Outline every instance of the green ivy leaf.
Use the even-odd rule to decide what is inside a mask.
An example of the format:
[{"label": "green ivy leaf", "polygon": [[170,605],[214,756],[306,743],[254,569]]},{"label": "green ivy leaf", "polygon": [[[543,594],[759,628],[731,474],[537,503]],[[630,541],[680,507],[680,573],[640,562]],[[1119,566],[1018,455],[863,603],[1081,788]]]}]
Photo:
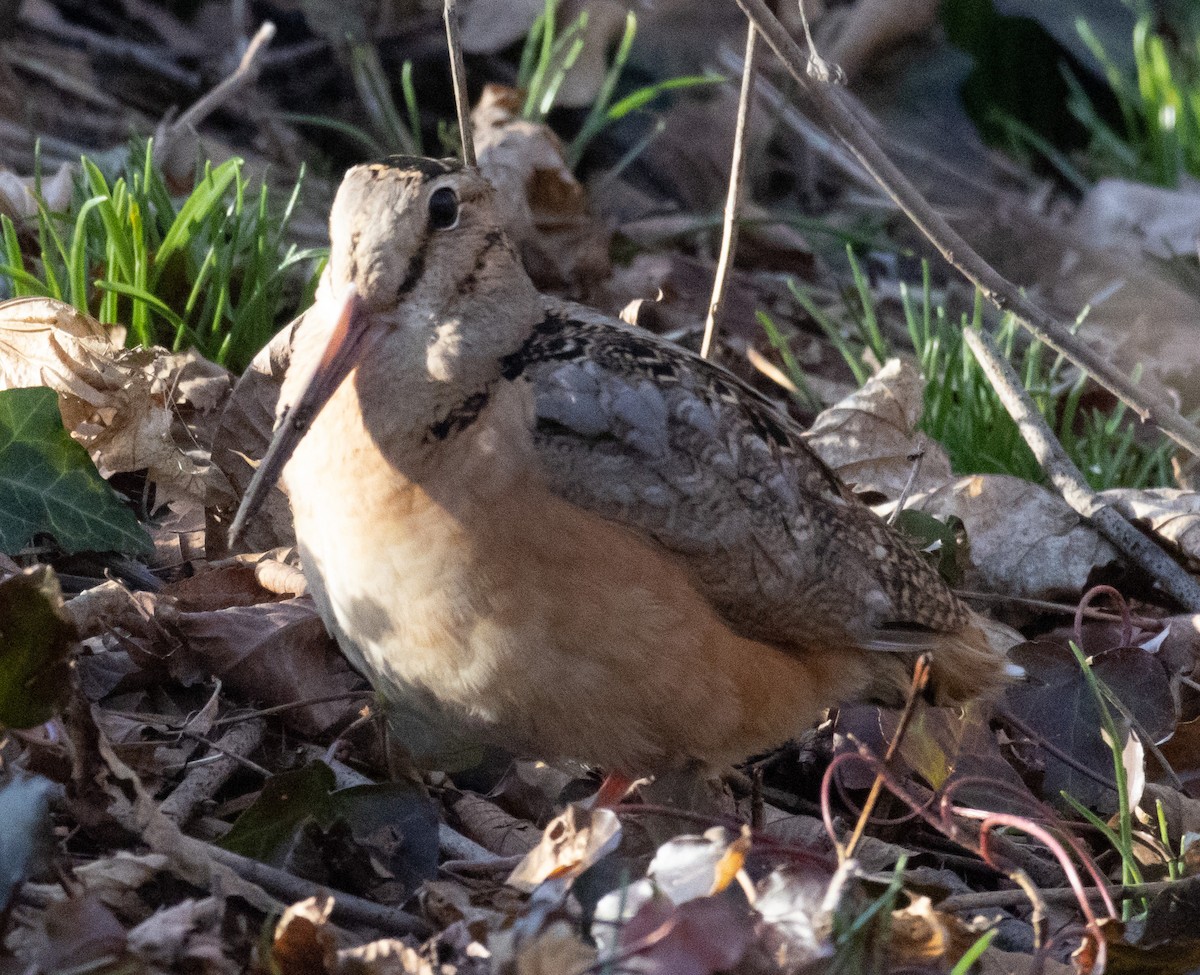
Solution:
[{"label": "green ivy leaf", "polygon": [[301,826],[312,818],[324,825],[330,821],[330,795],[337,787],[333,771],[323,762],[313,761],[303,768],[275,775],[265,782],[258,798],[243,813],[220,841],[219,845],[234,852],[269,863],[279,863],[284,860]]},{"label": "green ivy leaf", "polygon": [[944,522],[918,509],[905,508],[900,513],[894,524],[933,564],[946,582],[953,586],[958,585],[969,563],[969,548],[964,525],[957,516],[951,516]]},{"label": "green ivy leaf", "polygon": [[355,842],[369,849],[373,858],[384,865],[395,879],[412,888],[437,875],[438,821],[434,807],[420,785],[406,780],[337,789],[333,771],[324,762],[314,761],[302,768],[274,775],[264,783],[258,798],[242,814],[219,842],[221,847],[281,868],[292,868],[292,857],[301,846],[310,825],[326,831],[339,823],[344,824]]},{"label": "green ivy leaf", "polygon": [[87,452],[63,427],[55,391],[44,387],[0,391],[0,551],[11,554],[21,551],[37,533],[50,533],[67,553],[104,550],[143,555],[153,550],[148,535],[97,471]]},{"label": "green ivy leaf", "polygon": [[56,576],[48,566],[38,566],[0,582],[0,727],[23,729],[36,726],[52,718],[65,704],[70,692],[70,659],[76,640],[75,628],[63,614],[61,593]]}]

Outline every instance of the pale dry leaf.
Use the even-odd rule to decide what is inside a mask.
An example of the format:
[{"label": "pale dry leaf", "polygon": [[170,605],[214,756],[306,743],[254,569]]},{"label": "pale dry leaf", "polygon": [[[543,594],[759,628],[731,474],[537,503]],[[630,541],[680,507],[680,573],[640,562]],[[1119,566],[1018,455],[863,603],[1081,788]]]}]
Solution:
[{"label": "pale dry leaf", "polygon": [[701,836],[687,835],[677,837],[660,846],[648,868],[647,875],[674,904],[682,904],[694,899],[711,895],[725,889],[741,869],[749,844],[748,835],[738,835],[722,827],[712,827]]},{"label": "pale dry leaf", "polygon": [[221,926],[221,905],[215,897],[198,900],[189,898],[171,906],[162,908],[128,932],[127,940],[129,951],[151,971],[158,970],[163,972],[202,971],[211,975],[233,975],[242,968],[224,954]]},{"label": "pale dry leaf", "polygon": [[295,562],[295,549],[276,549],[270,553],[266,553],[254,565],[255,580],[268,592],[278,595],[299,596],[305,595],[308,591],[307,581],[301,569],[296,565],[286,561],[287,556],[280,554],[287,552]]},{"label": "pale dry leaf", "polygon": [[432,964],[424,954],[396,939],[382,939],[356,947],[339,951],[337,958],[339,975],[443,975],[444,970],[440,965],[436,973]]},{"label": "pale dry leaf", "polygon": [[193,353],[172,354],[160,349],[121,349],[109,329],[64,302],[43,298],[23,298],[0,303],[0,390],[47,385],[58,393],[63,424],[88,450],[102,475],[145,470],[155,486],[157,503],[202,503],[205,495],[204,471],[209,460],[197,438],[206,416],[214,417],[230,386],[228,372]]},{"label": "pale dry leaf", "polygon": [[1184,557],[1187,567],[1193,571],[1200,571],[1200,493],[1169,488],[1133,489],[1120,488],[1101,492],[1101,497],[1128,519],[1147,526],[1156,534],[1178,548]]},{"label": "pale dry leaf", "polygon": [[511,815],[487,798],[472,792],[464,792],[447,802],[453,814],[456,827],[467,837],[493,853],[503,856],[525,855],[539,845],[542,833],[535,824]]},{"label": "pale dry leaf", "polygon": [[162,569],[177,570],[186,565],[197,566],[203,563],[206,555],[205,546],[205,514],[199,499],[193,498],[188,502],[174,501],[168,509],[147,528],[154,546],[154,553],[148,564],[151,569],[158,570]]},{"label": "pale dry leaf", "polygon": [[572,804],[561,815],[550,822],[543,832],[541,841],[512,872],[507,879],[508,884],[524,891],[531,891],[550,878],[575,877],[615,848],[619,841],[621,828],[617,815],[605,807],[586,811]]},{"label": "pale dry leaf", "polygon": [[761,929],[757,940],[760,951],[764,949],[787,971],[798,971],[803,966],[832,955],[834,947],[829,937],[830,921],[824,902],[830,879],[829,871],[792,866],[788,868],[776,868],[758,883],[755,910],[761,920]]},{"label": "pale dry leaf", "polygon": [[917,895],[907,907],[892,912],[892,925],[890,934],[889,957],[899,966],[916,968],[920,966],[940,963],[948,965],[956,964],[979,936],[956,917],[935,910],[929,897]]},{"label": "pale dry leaf", "polygon": [[863,387],[821,413],[805,436],[808,444],[845,482],[856,490],[894,499],[900,495],[914,470],[913,456],[920,447],[922,455],[914,492],[931,491],[944,486],[952,477],[950,461],[941,445],[916,430],[923,406],[924,382],[915,366],[906,360],[891,359]]},{"label": "pale dry leaf", "polygon": [[[228,550],[225,541],[228,526],[261,458],[265,453],[273,432],[281,384],[291,359],[292,345],[302,317],[277,334],[255,357],[239,379],[225,405],[212,444],[212,468],[209,473],[206,509],[208,517],[208,553],[210,558],[220,557]],[[295,544],[290,507],[282,487],[277,483],[271,490],[255,518],[248,524],[240,544],[242,550],[259,552]]]},{"label": "pale dry leaf", "polygon": [[[18,221],[36,216],[38,212],[37,200],[34,195],[36,183],[33,177],[22,177],[9,170],[0,170],[0,213]],[[41,195],[47,209],[53,212],[67,211],[70,203],[76,167],[64,162],[53,176],[41,181]]]},{"label": "pale dry leaf", "polygon": [[44,913],[44,926],[46,941],[35,960],[36,970],[44,972],[58,972],[79,966],[97,966],[117,960],[123,955],[126,947],[126,930],[117,918],[94,896],[85,895],[50,904]]},{"label": "pale dry leaf", "polygon": [[76,435],[92,453],[102,473],[146,470],[156,489],[156,500],[159,505],[175,502],[197,509],[204,505],[207,489],[206,474],[210,461],[205,447],[231,388],[231,374],[192,351],[175,354],[157,348],[122,351],[112,360],[117,372],[109,375],[110,406],[94,415],[92,423],[99,419],[104,426],[87,440],[92,424],[80,424]]},{"label": "pale dry leaf", "polygon": [[[74,377],[63,361],[63,351],[70,358],[83,358],[83,349],[97,356],[110,355],[118,350],[105,327],[90,316],[81,313],[72,306],[54,299],[27,297],[0,302],[0,390],[49,385],[62,395],[71,392],[75,385]],[[94,404],[99,405],[104,400],[93,397]]]},{"label": "pale dry leaf", "polygon": [[565,163],[561,142],[546,125],[519,118],[519,92],[499,85],[487,85],[471,116],[479,168],[496,189],[496,209],[507,233],[520,250],[527,271],[539,287],[573,287],[584,292],[609,274],[608,231],[590,215],[584,191]]},{"label": "pale dry leaf", "polygon": [[1166,259],[1182,254],[1194,255],[1200,240],[1200,185],[1193,183],[1176,188],[1157,187],[1126,180],[1112,178],[1101,180],[1087,192],[1071,222],[1071,227],[1094,247],[1127,252],[1141,251]]},{"label": "pale dry leaf", "polygon": [[452,881],[434,880],[423,885],[419,894],[424,915],[437,929],[449,929],[459,925],[466,928],[473,940],[485,939],[488,931],[500,931],[508,919],[501,911],[474,903],[467,889]]},{"label": "pale dry leaf", "polygon": [[[85,894],[106,907],[124,916],[138,916],[145,913],[145,903],[138,891],[146,885],[159,879],[161,874],[169,871],[170,865],[168,858],[159,853],[136,854],[119,849],[113,856],[99,859],[79,866],[73,872],[79,894]],[[27,893],[42,903],[66,901],[69,897],[60,884],[42,884],[28,883]]]},{"label": "pale dry leaf", "polygon": [[1039,485],[1009,475],[972,475],[954,479],[940,488],[911,498],[909,506],[943,520],[955,515],[963,521],[970,546],[972,567],[964,586],[1029,598],[1075,600],[1084,588],[1092,571],[1117,561],[1117,550],[1056,494]]},{"label": "pale dry leaf", "polygon": [[272,601],[274,596],[302,596],[307,590],[307,584],[298,564],[298,557],[293,547],[283,547],[264,553],[242,554],[200,566],[194,575],[176,580],[164,587],[161,593],[176,598],[180,609],[189,612],[218,610],[236,606],[251,606]]},{"label": "pale dry leaf", "polygon": [[66,602],[65,608],[81,637],[85,638],[106,633],[130,612],[139,612],[127,588],[117,580],[109,580],[83,592]]}]

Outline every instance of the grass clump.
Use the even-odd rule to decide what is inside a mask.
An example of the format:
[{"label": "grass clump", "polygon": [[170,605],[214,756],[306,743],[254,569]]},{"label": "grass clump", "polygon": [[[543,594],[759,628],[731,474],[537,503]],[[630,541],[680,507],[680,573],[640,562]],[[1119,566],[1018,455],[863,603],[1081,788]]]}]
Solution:
[{"label": "grass clump", "polygon": [[[944,305],[933,300],[928,264],[924,266],[919,298],[905,285],[901,286],[901,302],[905,326],[925,382],[921,430],[944,446],[956,473],[1002,473],[1040,482],[1045,480],[1041,469],[962,337],[963,328],[984,329],[983,298],[977,289],[972,312],[954,321]],[[1121,403],[1109,412],[1086,405],[1087,376],[1071,374],[1067,360],[1036,340],[1020,347],[1016,319],[1006,314],[992,337],[1013,364],[1027,392],[1093,488],[1173,486],[1170,460],[1174,449],[1164,436],[1144,441]],[[833,343],[861,386],[870,377],[873,363],[883,363],[895,353],[884,333],[875,299],[853,249],[847,248],[855,286],[845,299],[845,328],[792,281],[791,293]]]},{"label": "grass clump", "polygon": [[1200,177],[1200,16],[1194,13],[1170,35],[1157,29],[1151,12],[1143,12],[1133,30],[1134,76],[1123,73],[1083,18],[1075,22],[1080,34],[1100,63],[1121,111],[1121,127],[1110,126],[1100,115],[1078,83],[1073,83],[1069,107],[1091,134],[1091,158],[1102,171],[1163,186],[1177,186],[1184,174]]},{"label": "grass clump", "polygon": [[[586,10],[560,32],[556,23],[558,0],[545,0],[544,9],[535,21],[523,47],[519,63],[517,86],[526,92],[521,114],[527,119],[543,122],[555,106],[559,90],[584,48],[588,17]],[[712,73],[674,77],[641,87],[614,103],[614,96],[629,59],[637,30],[637,16],[631,11],[626,16],[624,30],[606,75],[581,127],[567,148],[566,159],[571,170],[577,167],[587,146],[606,127],[643,108],[667,91],[725,82],[724,76]]]},{"label": "grass clump", "polygon": [[1132,77],[1121,70],[1084,19],[1077,20],[1077,29],[1103,68],[1120,110],[1119,128],[1106,122],[1076,80],[1067,77],[1072,89],[1068,107],[1091,134],[1090,156],[1101,171],[1168,187],[1176,186],[1185,174],[1200,178],[1200,15],[1194,14],[1171,34],[1156,29],[1154,17],[1147,11],[1138,18],[1132,37],[1135,70]]},{"label": "grass clump", "polygon": [[302,178],[298,179],[282,208],[273,205],[266,185],[253,189],[238,159],[199,168],[192,191],[182,201],[172,197],[161,169],[154,162],[152,141],[134,145],[121,173],[110,180],[95,161],[85,156],[70,206],[63,212],[50,211],[38,193],[37,250],[27,255],[16,225],[6,216],[0,217],[4,247],[0,279],[7,278],[12,296],[40,295],[66,301],[102,322],[126,325],[129,345],[163,345],[176,350],[194,346],[203,356],[239,372],[280,326],[311,301],[321,260],[320,251],[299,249],[286,242],[286,229],[301,192]]}]

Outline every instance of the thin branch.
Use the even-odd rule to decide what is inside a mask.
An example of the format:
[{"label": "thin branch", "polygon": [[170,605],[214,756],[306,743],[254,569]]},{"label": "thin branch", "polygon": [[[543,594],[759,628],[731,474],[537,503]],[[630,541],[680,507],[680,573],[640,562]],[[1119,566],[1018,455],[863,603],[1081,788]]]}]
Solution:
[{"label": "thin branch", "polygon": [[918,435],[915,449],[907,456],[912,465],[907,479],[896,501],[895,506],[887,519],[888,525],[894,525],[905,506],[915,486],[925,454],[926,446],[924,434]]},{"label": "thin branch", "polygon": [[210,844],[206,844],[209,857],[231,869],[244,880],[254,884],[286,903],[293,903],[310,897],[327,894],[335,898],[331,918],[339,924],[365,924],[391,935],[400,936],[411,934],[424,937],[429,933],[429,925],[421,918],[398,909],[380,904],[308,881],[279,869]]},{"label": "thin branch", "polygon": [[1068,504],[1083,517],[1089,519],[1099,531],[1133,562],[1158,581],[1166,592],[1190,613],[1200,612],[1200,585],[1157,544],[1136,528],[1094,491],[1069,457],[1022,386],[1015,372],[987,336],[972,329],[964,329],[963,336],[990,382],[1040,464]]},{"label": "thin branch", "polygon": [[[1023,890],[1001,890],[951,895],[934,905],[937,910],[944,913],[954,913],[998,907],[1007,907],[1019,905],[1028,899]],[[1082,887],[1089,901],[1102,902],[1106,895],[1114,899],[1155,896],[1173,889],[1180,894],[1185,894],[1190,881],[1168,880],[1125,886],[1115,886],[1104,889],[1096,887]],[[1067,904],[1077,902],[1079,892],[1071,887],[1041,889],[1040,895],[1045,904]]]},{"label": "thin branch", "polygon": [[737,243],[744,179],[748,118],[754,89],[755,59],[757,32],[753,24],[748,24],[741,85],[732,153],[732,160],[724,216],[722,241],[700,353],[706,359],[710,356],[726,299],[728,278],[732,270]]},{"label": "thin branch", "polygon": [[[958,588],[954,588],[955,594],[964,599],[995,603],[1008,603],[1042,610],[1068,616],[1076,616],[1079,610],[1078,606],[1046,600]],[[1151,632],[1160,632],[1164,626],[1164,619],[1142,616],[1130,613],[1128,618],[1141,629]],[[1083,618],[1105,622],[1123,622],[1123,616],[1099,609],[1083,608]]]},{"label": "thin branch", "polygon": [[444,0],[444,19],[451,66],[456,108],[461,140],[463,161],[464,165],[471,167],[477,165],[470,120],[469,99],[466,84],[465,70],[460,33],[460,26],[456,8],[456,0]]},{"label": "thin branch", "polygon": [[844,861],[852,857],[861,839],[884,787],[883,769],[891,763],[897,753],[909,726],[918,701],[928,684],[930,676],[930,657],[926,654],[921,654],[915,664],[907,697],[894,735],[886,750],[882,768],[878,771],[850,838],[843,848],[833,836],[833,841],[839,848],[839,860]]},{"label": "thin branch", "polygon": [[979,288],[982,294],[1000,310],[1013,313],[1017,321],[1037,338],[1065,356],[1129,406],[1144,420],[1149,420],[1192,453],[1200,456],[1200,429],[1179,413],[1165,393],[1146,384],[1137,385],[1102,355],[1079,340],[1067,327],[1037,306],[991,266],[948,224],[883,151],[870,132],[871,117],[840,87],[820,83],[809,76],[809,59],[762,0],[735,0],[795,79],[796,83],[820,122],[840,138],[864,167],[951,265]]},{"label": "thin branch", "polygon": [[1004,708],[997,708],[997,714],[1001,719],[1026,736],[1038,747],[1047,752],[1072,769],[1115,793],[1118,787],[1115,781],[1090,768],[1056,745],[1045,736],[1034,729],[1009,710]]},{"label": "thin branch", "polygon": [[161,128],[155,141],[154,153],[157,159],[165,159],[171,143],[182,134],[196,130],[217,109],[239,91],[256,81],[261,68],[261,55],[270,44],[276,33],[274,22],[264,21],[242,55],[237,68],[212,89],[200,98],[172,123]]}]

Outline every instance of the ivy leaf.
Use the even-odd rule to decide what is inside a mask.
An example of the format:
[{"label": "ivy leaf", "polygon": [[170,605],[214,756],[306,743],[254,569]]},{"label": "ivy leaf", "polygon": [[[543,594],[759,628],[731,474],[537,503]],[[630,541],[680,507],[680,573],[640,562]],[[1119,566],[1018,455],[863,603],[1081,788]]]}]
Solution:
[{"label": "ivy leaf", "polygon": [[83,551],[114,551],[141,555],[153,550],[148,535],[96,469],[88,453],[63,427],[56,393],[47,387],[0,391],[0,550],[11,555],[25,547],[37,533],[50,533],[67,554]]}]

